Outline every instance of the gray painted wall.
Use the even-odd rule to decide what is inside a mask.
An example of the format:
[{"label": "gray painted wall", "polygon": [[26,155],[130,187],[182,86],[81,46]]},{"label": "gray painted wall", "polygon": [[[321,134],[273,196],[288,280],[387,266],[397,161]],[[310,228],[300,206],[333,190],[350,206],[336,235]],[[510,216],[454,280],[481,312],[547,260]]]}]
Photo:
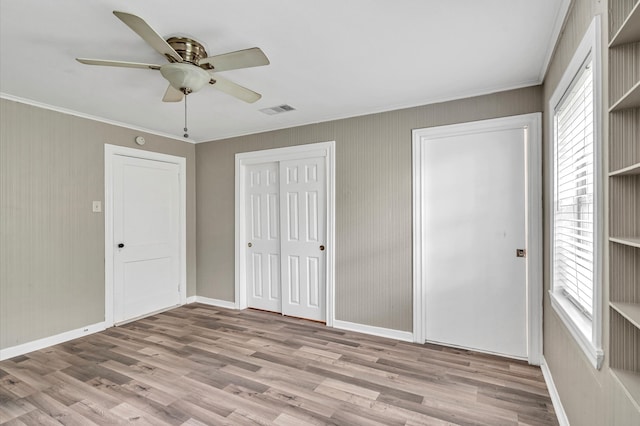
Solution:
[{"label": "gray painted wall", "polygon": [[[544,268],[544,356],[551,372],[563,406],[572,425],[590,426],[617,425],[640,425],[640,413],[612,377],[609,368],[609,319],[607,303],[609,299],[608,270],[603,272],[603,348],[605,352],[604,364],[601,370],[596,370],[590,363],[552,307],[549,299],[550,279],[549,257],[550,247],[550,230],[549,221],[545,219]],[[600,0],[574,0],[544,82],[544,104],[546,110],[550,98],[594,16],[601,15],[602,29],[603,113],[602,117],[603,129],[603,170],[607,170],[608,123],[607,114],[608,109],[607,32],[607,2]],[[548,213],[552,207],[552,195],[548,193],[549,181],[552,171],[550,162],[544,161],[544,209]],[[543,159],[549,159],[550,142],[547,137],[550,124],[545,114],[544,129]],[[608,259],[608,244],[604,244],[604,260]],[[603,219],[608,224],[608,211]],[[608,198],[606,184],[604,198]]]},{"label": "gray painted wall", "polygon": [[140,132],[6,100],[0,98],[0,349],[10,347],[104,321],[104,213],[92,213],[92,200],[104,201],[104,143],[140,148],[134,142],[134,136],[142,134],[148,142],[142,149],[187,157],[187,295],[194,295],[196,290],[195,243],[195,146],[189,143]]},{"label": "gray painted wall", "polygon": [[234,302],[234,153],[336,140],[336,319],[404,331],[412,331],[412,242],[411,157],[412,129],[479,120],[542,111],[542,92],[539,86],[461,100],[304,126],[200,144],[196,145],[197,201],[197,295]]}]

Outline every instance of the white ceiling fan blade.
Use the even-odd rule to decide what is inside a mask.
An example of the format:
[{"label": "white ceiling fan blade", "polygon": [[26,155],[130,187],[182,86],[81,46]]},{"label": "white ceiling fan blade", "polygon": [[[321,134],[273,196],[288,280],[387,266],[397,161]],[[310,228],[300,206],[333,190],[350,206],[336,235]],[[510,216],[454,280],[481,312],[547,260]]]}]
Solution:
[{"label": "white ceiling fan blade", "polygon": [[162,100],[164,102],[179,102],[183,100],[184,95],[182,92],[170,85],[169,85]]},{"label": "white ceiling fan blade", "polygon": [[179,54],[150,26],[141,18],[135,15],[119,11],[113,11],[114,15],[120,19],[124,23],[136,33],[158,52],[164,56],[173,58],[174,61],[178,62],[182,62],[183,60]]},{"label": "white ceiling fan blade", "polygon": [[262,96],[258,93],[225,79],[224,79],[216,75],[209,81],[214,87],[223,92],[235,97],[248,103],[253,103],[259,100]]},{"label": "white ceiling fan blade", "polygon": [[217,72],[236,69],[268,65],[270,61],[259,47],[251,48],[214,56],[204,58],[199,61],[199,65],[209,64],[209,65],[213,66],[213,70]]},{"label": "white ceiling fan blade", "polygon": [[78,62],[89,65],[110,66],[115,67],[138,68],[146,69],[159,70],[161,65],[122,61],[102,60],[98,59],[76,58]]}]

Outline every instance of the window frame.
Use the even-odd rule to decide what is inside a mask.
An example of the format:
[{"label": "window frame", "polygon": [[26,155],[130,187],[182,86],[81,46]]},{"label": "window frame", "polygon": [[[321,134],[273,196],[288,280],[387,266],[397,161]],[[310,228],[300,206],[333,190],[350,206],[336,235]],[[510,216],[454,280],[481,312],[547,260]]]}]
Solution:
[{"label": "window frame", "polygon": [[[596,370],[600,369],[604,358],[604,352],[602,348],[602,289],[603,285],[602,272],[604,246],[603,241],[604,205],[605,201],[603,196],[602,149],[603,144],[602,129],[603,116],[602,105],[602,70],[601,29],[600,16],[595,16],[564,72],[549,101],[547,115],[550,146],[549,150],[550,178],[549,192],[550,196],[549,221],[549,231],[550,243],[548,260],[550,267],[550,294],[551,305]],[[556,152],[555,111],[590,55],[592,63],[593,93],[593,165],[594,169],[593,220],[593,294],[592,307],[593,313],[591,319],[569,299],[560,288],[556,288],[554,280],[555,236],[555,222]]]}]

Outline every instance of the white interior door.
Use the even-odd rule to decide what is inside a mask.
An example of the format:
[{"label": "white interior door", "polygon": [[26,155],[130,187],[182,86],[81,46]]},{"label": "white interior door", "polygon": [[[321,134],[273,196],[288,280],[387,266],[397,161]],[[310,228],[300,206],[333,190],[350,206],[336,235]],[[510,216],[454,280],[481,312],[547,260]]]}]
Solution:
[{"label": "white interior door", "polygon": [[246,253],[248,300],[248,306],[276,312],[281,312],[280,248],[280,217],[279,213],[280,205],[280,185],[277,162],[270,162],[246,167],[246,227],[248,239]]},{"label": "white interior door", "polygon": [[245,199],[244,232],[246,238],[244,250],[247,306],[281,313],[287,315],[322,321],[326,320],[326,199],[326,156],[289,159],[253,164],[244,167],[244,195]]},{"label": "white interior door", "polygon": [[516,250],[526,248],[525,195],[525,131],[521,129],[504,129],[436,138],[424,142],[424,194],[425,215],[422,222],[426,248],[424,256],[426,315],[425,336],[428,341],[527,359],[527,308],[526,259],[516,256]]},{"label": "white interior door", "polygon": [[326,208],[325,157],[320,157],[282,161],[280,165],[281,246],[282,270],[282,314],[321,321],[325,321],[325,258]]},{"label": "white interior door", "polygon": [[118,323],[139,317],[180,304],[180,215],[179,166],[175,164],[152,160],[115,155],[113,161],[113,241],[115,245],[113,257],[114,309],[114,322]]}]

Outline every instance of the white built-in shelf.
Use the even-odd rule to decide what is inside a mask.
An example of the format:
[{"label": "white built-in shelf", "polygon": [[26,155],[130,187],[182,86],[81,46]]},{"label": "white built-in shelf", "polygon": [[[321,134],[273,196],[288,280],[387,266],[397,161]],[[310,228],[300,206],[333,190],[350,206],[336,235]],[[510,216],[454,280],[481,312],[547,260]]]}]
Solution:
[{"label": "white built-in shelf", "polygon": [[628,303],[610,302],[610,306],[621,315],[630,322],[637,328],[640,328],[640,304]]},{"label": "white built-in shelf", "polygon": [[[625,319],[621,321],[610,321],[610,361],[615,365],[624,366],[630,369],[610,368],[612,379],[628,397],[638,411],[640,411],[640,373],[637,362],[639,349],[637,339],[640,332],[640,303],[626,303],[609,300],[609,314],[615,312]],[[627,10],[628,5],[633,4],[631,12],[627,14],[622,24],[609,41],[609,52],[620,58],[622,66],[620,70],[610,64],[609,70],[610,74],[609,90],[613,87],[612,81],[623,78],[631,70],[628,65],[633,66],[637,60],[637,46],[629,43],[640,43],[640,0],[614,1],[607,2],[612,16]],[[625,236],[609,236],[609,242],[634,248],[635,253],[629,256],[612,249],[609,254],[610,264],[621,265],[624,270],[630,270],[631,280],[619,281],[611,280],[609,294],[629,294],[627,288],[630,283],[632,292],[639,289],[637,280],[640,274],[634,264],[640,245],[640,234],[631,231]],[[640,108],[640,81],[635,81],[634,85],[623,95],[617,98],[609,110],[612,118],[618,115],[618,111]],[[631,179],[634,186],[640,174],[640,162],[626,167],[609,171],[609,183],[621,183],[622,179]],[[638,141],[627,138],[617,128],[610,139],[609,149],[612,154],[623,154],[625,150],[635,146]],[[632,205],[636,203],[640,194],[634,192],[620,192],[616,203]],[[637,221],[631,211],[625,211],[616,220],[624,223]],[[638,116],[634,110],[629,118],[634,128],[638,123]],[[625,300],[637,302],[639,299],[623,296]],[[630,47],[617,48],[626,44]],[[626,328],[631,328],[629,333]]]},{"label": "white built-in shelf", "polygon": [[636,175],[640,175],[640,163],[638,163],[624,168],[613,171],[609,173],[609,176],[623,176]]},{"label": "white built-in shelf", "polygon": [[640,80],[624,95],[610,108],[610,112],[618,111],[624,109],[640,107]]},{"label": "white built-in shelf", "polygon": [[640,238],[634,237],[611,237],[608,239],[612,242],[633,247],[640,248]]},{"label": "white built-in shelf", "polygon": [[618,31],[612,38],[608,47],[612,47],[627,43],[631,43],[640,41],[640,2],[638,2]]},{"label": "white built-in shelf", "polygon": [[618,369],[612,368],[611,371],[613,376],[619,383],[624,389],[628,395],[634,403],[636,407],[640,410],[640,373],[627,370]]},{"label": "white built-in shelf", "polygon": [[626,109],[640,107],[640,80],[624,95],[610,108],[610,112],[612,112]]}]

